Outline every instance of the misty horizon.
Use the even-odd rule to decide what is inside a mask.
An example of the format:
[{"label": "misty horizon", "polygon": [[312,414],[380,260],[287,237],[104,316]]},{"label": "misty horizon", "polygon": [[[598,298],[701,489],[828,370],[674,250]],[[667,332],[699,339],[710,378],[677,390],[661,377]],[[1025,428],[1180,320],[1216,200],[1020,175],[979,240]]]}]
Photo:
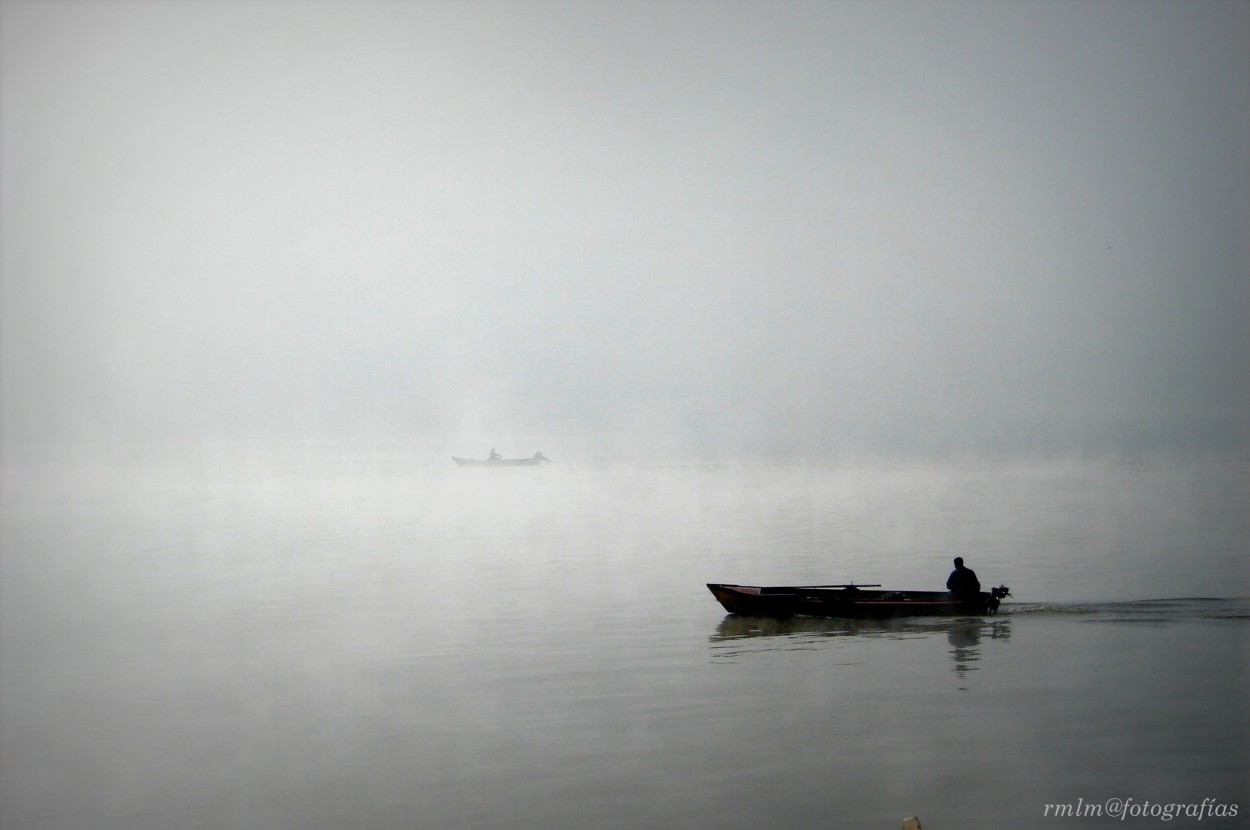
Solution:
[{"label": "misty horizon", "polygon": [[855,452],[1244,452],[1250,445],[1250,53],[1250,5],[1235,3],[598,3],[7,3],[0,7],[0,427],[6,456],[107,452],[126,447],[318,443],[415,447],[431,456],[605,453],[787,458]]}]

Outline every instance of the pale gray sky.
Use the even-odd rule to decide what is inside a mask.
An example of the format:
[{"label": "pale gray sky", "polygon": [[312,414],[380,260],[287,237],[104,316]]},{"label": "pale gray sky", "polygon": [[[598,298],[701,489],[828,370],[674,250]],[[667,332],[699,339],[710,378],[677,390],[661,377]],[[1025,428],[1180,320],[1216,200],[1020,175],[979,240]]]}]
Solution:
[{"label": "pale gray sky", "polygon": [[698,454],[826,452],[847,448],[962,449],[1244,446],[1250,388],[1250,3],[1240,2],[347,2],[162,1],[0,2],[0,397],[7,445],[323,437],[347,441],[410,440],[463,452],[634,446],[642,442]]}]

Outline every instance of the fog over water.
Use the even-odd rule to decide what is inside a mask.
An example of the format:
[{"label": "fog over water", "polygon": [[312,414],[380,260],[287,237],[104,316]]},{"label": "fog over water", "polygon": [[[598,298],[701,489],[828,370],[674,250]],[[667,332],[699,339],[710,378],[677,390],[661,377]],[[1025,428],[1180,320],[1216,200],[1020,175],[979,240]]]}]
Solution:
[{"label": "fog over water", "polygon": [[[929,830],[1041,827],[1044,805],[1123,798],[1166,803],[1239,805],[1241,818],[1204,818],[1201,827],[1241,828],[1250,805],[1250,710],[1247,706],[1246,462],[995,461],[764,465],[572,465],[486,470],[412,464],[386,455],[328,463],[135,466],[45,489],[6,477],[0,516],[0,822],[6,830],[157,830],[403,828],[619,828],[897,828],[902,815],[919,814]],[[997,617],[874,621],[753,619],[726,615],[703,585],[708,581],[821,584],[854,580],[912,588],[940,588],[957,550],[987,584],[1009,583],[1014,595]],[[1091,830],[1113,823],[1105,816],[1063,822]]]},{"label": "fog over water", "polygon": [[[1241,827],[1250,809],[1247,635],[1250,604],[1250,2],[748,2],[0,0],[0,824],[5,830],[440,829],[892,828],[913,812],[932,830],[1038,827],[1046,806],[1120,798],[1222,806],[1202,827]],[[761,621],[726,615],[704,584],[875,584],[941,591],[954,554],[1013,595],[1000,616],[863,626],[835,620]],[[512,459],[544,452],[551,465],[486,469],[451,464],[492,450]],[[1106,828],[1109,818],[1081,816],[1064,828]]]},{"label": "fog over water", "polygon": [[0,7],[0,321],[4,446],[13,455],[296,440],[372,446],[405,443],[440,457],[448,453],[671,452],[707,458],[869,451],[1226,449],[1246,446],[1250,196],[1250,7],[1243,3],[761,3],[5,2]]}]

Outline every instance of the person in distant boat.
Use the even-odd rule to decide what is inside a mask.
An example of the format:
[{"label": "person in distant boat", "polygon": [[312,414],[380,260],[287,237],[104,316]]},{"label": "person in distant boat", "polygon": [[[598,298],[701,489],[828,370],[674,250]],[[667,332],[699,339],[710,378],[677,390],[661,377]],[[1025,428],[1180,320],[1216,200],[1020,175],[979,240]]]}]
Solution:
[{"label": "person in distant boat", "polygon": [[974,571],[964,566],[964,561],[962,557],[956,557],[953,561],[955,567],[947,580],[946,587],[951,594],[958,598],[974,597],[980,592],[980,584]]},{"label": "person in distant boat", "polygon": [[490,452],[490,457],[489,455],[490,460],[495,460],[500,458],[499,454],[498,454],[493,447]]}]

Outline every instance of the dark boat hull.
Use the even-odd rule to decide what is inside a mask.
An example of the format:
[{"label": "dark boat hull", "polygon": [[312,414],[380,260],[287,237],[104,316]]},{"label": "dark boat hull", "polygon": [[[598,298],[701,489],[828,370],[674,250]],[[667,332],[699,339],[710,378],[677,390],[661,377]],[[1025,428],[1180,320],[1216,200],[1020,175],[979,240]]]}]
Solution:
[{"label": "dark boat hull", "polygon": [[514,459],[495,458],[485,459],[468,459],[456,457],[451,457],[456,465],[462,467],[502,467],[537,466],[543,463],[549,463],[550,459],[546,458],[541,452],[530,458]]},{"label": "dark boat hull", "polygon": [[708,588],[727,611],[733,614],[767,617],[808,616],[853,619],[875,619],[920,616],[982,616],[996,613],[1000,602],[999,590],[1006,594],[1006,588],[979,593],[975,597],[957,598],[946,592],[866,590],[852,587],[763,587],[722,584],[708,584]]}]

